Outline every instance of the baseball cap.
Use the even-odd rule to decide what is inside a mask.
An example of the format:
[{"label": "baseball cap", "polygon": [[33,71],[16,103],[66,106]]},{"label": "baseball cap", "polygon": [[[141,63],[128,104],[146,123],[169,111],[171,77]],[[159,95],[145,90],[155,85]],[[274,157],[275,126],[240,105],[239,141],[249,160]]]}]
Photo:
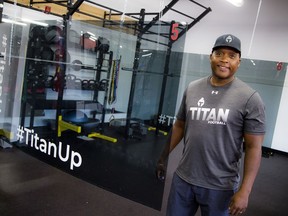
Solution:
[{"label": "baseball cap", "polygon": [[216,49],[220,47],[230,47],[234,49],[241,55],[241,43],[240,39],[235,36],[231,34],[224,34],[226,35],[219,36],[216,40],[212,50],[212,52]]}]

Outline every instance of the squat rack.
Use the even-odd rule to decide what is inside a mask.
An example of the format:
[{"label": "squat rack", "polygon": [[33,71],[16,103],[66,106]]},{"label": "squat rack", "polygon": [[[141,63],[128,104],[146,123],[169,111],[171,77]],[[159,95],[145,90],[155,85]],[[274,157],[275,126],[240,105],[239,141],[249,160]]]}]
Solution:
[{"label": "squat rack", "polygon": [[[163,74],[162,84],[158,110],[157,117],[161,115],[165,93],[166,88],[167,78],[169,75],[169,63],[173,44],[205,16],[211,11],[211,7],[206,7],[199,3],[192,0],[188,0],[195,6],[201,7],[204,11],[197,17],[192,17],[180,11],[173,8],[180,0],[172,0],[162,11],[155,13],[149,13],[145,12],[145,9],[141,9],[140,13],[126,13],[124,14],[138,20],[138,21],[135,25],[131,24],[126,25],[124,24],[127,28],[133,28],[137,36],[135,55],[132,69],[125,69],[132,71],[132,79],[131,83],[129,99],[127,111],[127,117],[125,129],[125,137],[128,138],[133,104],[135,88],[136,78],[138,72],[140,72],[139,67],[139,60],[140,54],[141,40],[144,40],[163,45],[167,47],[167,51],[165,60],[165,64]],[[160,20],[168,11],[172,11],[190,19],[191,20],[186,26],[180,23],[173,21],[171,23],[162,21]],[[151,27],[159,25],[158,21],[162,25],[170,26],[169,32],[156,33],[151,31]],[[158,35],[164,38],[168,39],[168,43],[163,43],[143,37],[148,34],[151,35]],[[107,20],[106,17],[109,17],[109,19],[114,16],[122,15],[125,13],[121,12],[113,13],[111,10],[110,13],[105,13],[104,20]],[[144,20],[146,15],[154,16],[150,22],[146,25]],[[159,121],[157,121],[156,130],[156,134],[160,133],[159,132]],[[111,22],[107,24],[110,25],[114,25],[115,22]],[[108,25],[104,22],[103,26]]]}]

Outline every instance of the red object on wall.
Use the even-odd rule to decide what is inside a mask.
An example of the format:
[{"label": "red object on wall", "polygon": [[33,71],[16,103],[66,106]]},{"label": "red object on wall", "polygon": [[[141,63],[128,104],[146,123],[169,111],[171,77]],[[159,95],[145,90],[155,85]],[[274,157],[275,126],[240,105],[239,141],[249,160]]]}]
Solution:
[{"label": "red object on wall", "polygon": [[96,40],[92,40],[90,37],[90,34],[86,33],[84,33],[81,38],[80,40],[80,44],[83,49],[92,50],[90,51],[95,51],[97,45],[97,41]]},{"label": "red object on wall", "polygon": [[45,8],[44,12],[48,14],[51,12],[51,7],[49,6],[45,6]]},{"label": "red object on wall", "polygon": [[179,30],[177,29],[179,25],[179,23],[172,22],[171,30],[169,31],[171,31],[170,34],[170,38],[172,41],[176,41],[178,38],[179,34]]},{"label": "red object on wall", "polygon": [[282,62],[278,62],[277,65],[277,69],[278,71],[282,70],[283,66],[283,63]]}]

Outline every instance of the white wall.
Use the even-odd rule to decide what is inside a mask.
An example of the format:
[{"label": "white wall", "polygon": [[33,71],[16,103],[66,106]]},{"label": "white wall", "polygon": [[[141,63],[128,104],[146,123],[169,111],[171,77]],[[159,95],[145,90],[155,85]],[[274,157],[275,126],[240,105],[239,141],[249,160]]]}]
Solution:
[{"label": "white wall", "polygon": [[[261,0],[245,1],[243,7],[239,8],[235,7],[224,0],[213,1],[203,0],[203,4],[208,5],[212,8],[212,12],[205,17],[199,24],[189,31],[186,37],[186,44],[185,51],[188,52],[209,54],[212,46],[216,37],[224,33],[231,33],[239,36],[242,41],[242,56],[245,58],[264,60],[281,61],[286,62],[288,59],[288,45],[287,41],[288,29],[288,14],[287,16],[288,1],[284,0],[276,0],[272,1],[268,0]],[[258,8],[260,3],[261,3],[257,22],[255,28],[255,34],[253,35],[254,26],[256,21]]]},{"label": "white wall", "polygon": [[[187,33],[186,38],[185,52],[192,53],[209,54],[212,46],[216,37],[224,33],[232,33],[240,37],[242,43],[243,57],[262,60],[281,61],[286,62],[288,58],[288,45],[287,41],[288,29],[288,13],[287,15],[288,4],[288,0],[245,0],[244,5],[238,8],[223,0],[198,0],[198,2],[213,10],[206,16]],[[139,12],[141,8],[145,8],[147,12],[157,12],[162,10],[164,5],[168,4],[171,0],[112,0],[108,1],[104,0],[93,0],[96,2],[103,5],[126,12]],[[191,5],[188,0],[181,0],[174,7],[178,9],[180,6],[182,12],[194,16],[199,13],[197,5],[193,8],[184,5]],[[174,13],[169,13],[163,17],[163,20],[184,19]],[[255,34],[252,33],[255,25]],[[258,19],[256,25],[255,23],[258,14]],[[257,12],[260,4],[259,13]]]}]

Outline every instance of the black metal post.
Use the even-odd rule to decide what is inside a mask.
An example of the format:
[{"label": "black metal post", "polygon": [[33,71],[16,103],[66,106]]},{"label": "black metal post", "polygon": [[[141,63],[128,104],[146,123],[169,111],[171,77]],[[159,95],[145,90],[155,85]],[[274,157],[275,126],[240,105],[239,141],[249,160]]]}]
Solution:
[{"label": "black metal post", "polygon": [[[107,103],[108,95],[108,88],[109,87],[105,86],[105,92],[102,111],[101,125],[100,130],[103,134],[104,128],[105,119]],[[107,74],[106,78],[108,79],[110,78],[110,74],[113,62],[113,53],[111,50],[109,53],[109,58],[108,62],[109,61],[107,70]]]},{"label": "black metal post", "polygon": [[[105,53],[104,52],[101,48],[98,52],[98,57],[96,59],[97,63],[96,68],[96,77],[95,79],[98,84],[100,81],[102,69],[104,58]],[[94,91],[93,101],[98,101],[99,90],[96,87]]]},{"label": "black metal post", "polygon": [[[56,68],[60,67],[59,68],[59,69],[60,70],[55,72],[58,73],[59,85],[58,95],[56,113],[56,128],[60,127],[59,126],[58,121],[60,115],[62,115],[62,107],[64,90],[65,82],[66,64],[67,56],[67,31],[69,27],[68,25],[70,16],[63,15],[63,37],[62,42],[60,39],[60,53],[63,53],[64,55],[62,59],[61,57],[58,63],[56,63]],[[59,132],[56,129],[56,134]],[[57,138],[59,137],[56,135]]]},{"label": "black metal post", "polygon": [[[132,112],[134,95],[135,87],[137,72],[139,64],[140,51],[142,34],[139,33],[137,36],[136,48],[135,53],[133,65],[132,77],[130,91],[129,99],[128,103],[127,114],[125,130],[125,137],[126,139],[129,138],[129,131],[131,116]],[[142,32],[144,23],[145,13],[145,9],[141,9],[140,13],[140,17],[138,25],[140,32]]]},{"label": "black metal post", "polygon": [[[159,130],[159,123],[158,118],[162,113],[163,106],[165,95],[166,85],[169,72],[169,66],[171,53],[173,41],[170,36],[169,39],[167,51],[165,61],[164,71],[163,76],[162,82],[161,91],[159,102],[158,112],[157,117],[156,130],[155,132],[158,136]],[[172,21],[170,27],[170,34],[172,31],[173,25],[175,22],[176,21]]]},{"label": "black metal post", "polygon": [[0,0],[0,23],[2,23],[2,16],[4,4],[4,0]]}]

